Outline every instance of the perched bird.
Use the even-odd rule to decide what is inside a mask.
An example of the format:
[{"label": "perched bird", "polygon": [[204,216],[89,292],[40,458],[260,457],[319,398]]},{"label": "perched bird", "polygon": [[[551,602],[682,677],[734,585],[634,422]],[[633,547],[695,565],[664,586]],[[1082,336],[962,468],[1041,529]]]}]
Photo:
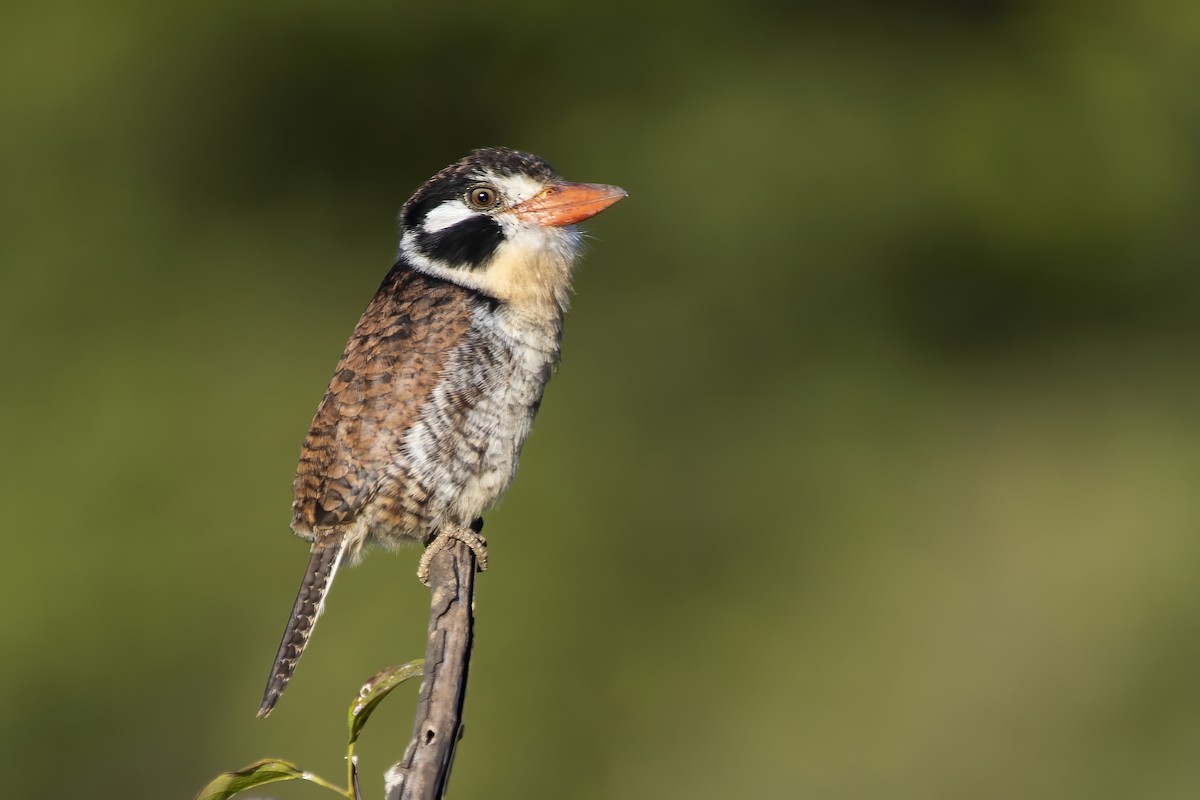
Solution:
[{"label": "perched bird", "polygon": [[559,358],[562,327],[580,235],[572,225],[595,215],[627,195],[619,187],[565,182],[539,157],[506,149],[480,149],[431,177],[402,207],[398,258],[354,329],[304,441],[294,486],[292,530],[311,543],[311,558],[272,668],[258,716],[268,715],[282,694],[305,648],[339,565],[371,543],[393,546],[409,540],[427,545],[418,574],[425,583],[431,555],[454,538],[470,543],[481,569],[487,564],[484,543],[478,532],[480,516],[509,487],[548,379]]}]

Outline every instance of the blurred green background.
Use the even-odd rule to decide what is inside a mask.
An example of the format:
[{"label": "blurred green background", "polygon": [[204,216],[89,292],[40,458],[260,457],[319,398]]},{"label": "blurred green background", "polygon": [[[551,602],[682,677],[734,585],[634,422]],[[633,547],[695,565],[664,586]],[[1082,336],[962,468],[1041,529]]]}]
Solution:
[{"label": "blurred green background", "polygon": [[[339,780],[346,703],[370,673],[422,653],[428,594],[414,579],[417,553],[377,554],[341,577],[304,663],[273,717],[253,716],[307,553],[288,530],[290,485],[300,442],[349,331],[392,260],[398,207],[427,176],[477,146],[503,144],[542,154],[571,179],[622,184],[632,196],[592,222],[559,370],[508,499],[487,518],[492,567],[479,583],[477,655],[452,794],[457,798],[1190,798],[1200,796],[1200,316],[1200,6],[1185,0],[922,2],[556,3],[80,2],[7,3],[0,12],[0,504],[4,508],[0,630],[0,757],[5,797],[189,798],[214,774],[272,754]],[[408,738],[415,688],[404,687],[371,722],[361,746],[364,786],[373,798]],[[283,785],[259,796],[322,797],[315,787]]]}]

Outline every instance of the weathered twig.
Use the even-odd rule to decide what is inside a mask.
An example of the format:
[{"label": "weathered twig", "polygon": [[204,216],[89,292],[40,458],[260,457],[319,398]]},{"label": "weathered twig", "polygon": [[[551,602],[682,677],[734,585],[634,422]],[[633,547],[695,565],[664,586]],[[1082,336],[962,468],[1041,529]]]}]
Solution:
[{"label": "weathered twig", "polygon": [[473,636],[473,605],[476,563],[474,554],[468,545],[456,540],[432,557],[429,573],[432,594],[428,641],[412,739],[402,759],[385,774],[386,800],[436,800],[444,796],[457,743],[462,733],[462,716]]}]

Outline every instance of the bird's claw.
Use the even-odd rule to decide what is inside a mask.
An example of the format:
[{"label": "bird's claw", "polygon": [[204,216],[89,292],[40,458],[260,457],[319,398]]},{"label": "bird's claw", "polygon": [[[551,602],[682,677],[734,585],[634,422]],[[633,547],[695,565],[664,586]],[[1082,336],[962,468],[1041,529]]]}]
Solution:
[{"label": "bird's claw", "polygon": [[430,586],[429,571],[432,560],[439,553],[456,540],[467,545],[475,556],[477,572],[484,572],[487,567],[487,543],[483,536],[471,529],[458,526],[449,526],[441,529],[422,554],[417,571],[417,577],[426,586]]}]

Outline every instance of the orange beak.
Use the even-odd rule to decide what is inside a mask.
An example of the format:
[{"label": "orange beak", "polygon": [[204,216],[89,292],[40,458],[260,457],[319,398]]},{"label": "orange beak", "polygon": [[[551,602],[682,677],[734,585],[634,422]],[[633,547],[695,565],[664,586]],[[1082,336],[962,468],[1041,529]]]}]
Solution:
[{"label": "orange beak", "polygon": [[559,227],[574,224],[592,217],[627,196],[627,192],[619,187],[599,184],[557,182],[551,184],[536,196],[514,206],[511,210],[519,219],[546,227]]}]

